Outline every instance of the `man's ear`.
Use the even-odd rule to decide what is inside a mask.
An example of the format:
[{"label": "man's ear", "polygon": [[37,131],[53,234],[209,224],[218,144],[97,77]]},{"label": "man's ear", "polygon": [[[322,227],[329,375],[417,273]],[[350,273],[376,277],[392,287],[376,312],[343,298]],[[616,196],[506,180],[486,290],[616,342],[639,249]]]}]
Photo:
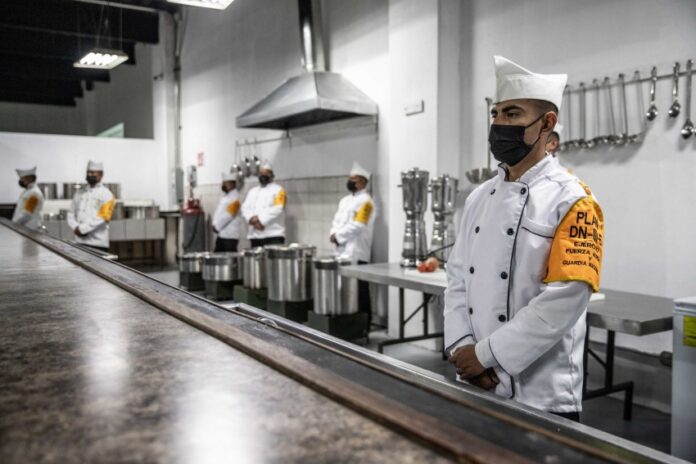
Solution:
[{"label": "man's ear", "polygon": [[542,132],[552,132],[558,121],[558,117],[555,112],[551,111],[546,113],[543,118],[544,123],[542,128]]}]

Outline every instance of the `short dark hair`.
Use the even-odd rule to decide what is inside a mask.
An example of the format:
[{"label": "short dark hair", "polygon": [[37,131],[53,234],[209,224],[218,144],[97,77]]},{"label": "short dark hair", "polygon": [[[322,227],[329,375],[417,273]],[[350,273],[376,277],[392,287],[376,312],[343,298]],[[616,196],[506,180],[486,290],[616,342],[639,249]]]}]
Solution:
[{"label": "short dark hair", "polygon": [[532,99],[535,106],[541,113],[554,112],[558,115],[558,109],[555,104],[545,100],[536,99]]},{"label": "short dark hair", "polygon": [[29,177],[31,179],[30,182],[33,183],[35,182],[37,178],[36,179],[36,175],[30,175],[26,177]]},{"label": "short dark hair", "polygon": [[556,141],[560,141],[560,137],[558,133],[555,129],[549,134],[549,135],[547,139],[547,143],[553,140],[554,138]]}]

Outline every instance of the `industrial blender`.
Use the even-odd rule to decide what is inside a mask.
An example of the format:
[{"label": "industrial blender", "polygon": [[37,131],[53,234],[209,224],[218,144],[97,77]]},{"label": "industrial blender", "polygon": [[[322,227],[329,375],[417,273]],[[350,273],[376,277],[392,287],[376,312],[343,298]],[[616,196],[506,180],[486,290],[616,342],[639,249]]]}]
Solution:
[{"label": "industrial blender", "polygon": [[446,263],[456,238],[453,219],[455,209],[458,184],[458,179],[451,177],[447,174],[432,179],[430,186],[431,198],[431,208],[434,219],[430,255],[436,257],[442,264]]},{"label": "industrial blender", "polygon": [[404,232],[401,267],[416,267],[418,261],[426,259],[427,255],[427,240],[425,228],[424,215],[427,208],[429,172],[415,168],[401,172],[401,185],[403,196],[403,207],[406,214],[406,220]]}]

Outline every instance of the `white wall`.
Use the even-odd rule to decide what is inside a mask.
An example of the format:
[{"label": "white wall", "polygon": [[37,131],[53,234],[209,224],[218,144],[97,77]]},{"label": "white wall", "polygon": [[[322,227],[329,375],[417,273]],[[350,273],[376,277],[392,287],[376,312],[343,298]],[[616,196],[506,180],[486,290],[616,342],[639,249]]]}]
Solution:
[{"label": "white wall", "polygon": [[[471,119],[463,125],[462,153],[467,157],[461,172],[484,163],[487,131],[482,117],[485,110],[484,96],[494,94],[493,54],[501,54],[537,72],[568,72],[570,85],[608,75],[614,78],[623,71],[631,79],[634,69],[640,69],[644,77],[655,64],[662,73],[669,73],[674,61],[682,61],[682,69],[687,58],[696,58],[696,42],[692,40],[696,26],[696,2],[689,0],[673,0],[658,2],[647,0],[596,0],[583,2],[542,0],[515,2],[500,0],[477,0],[462,6],[462,67],[468,70],[461,106]],[[660,81],[657,92],[660,115],[652,124],[643,145],[619,148],[603,148],[562,154],[560,159],[593,189],[603,207],[606,223],[606,237],[602,281],[602,287],[668,297],[676,297],[696,294],[696,274],[693,267],[696,212],[690,199],[696,198],[696,187],[692,173],[696,171],[696,137],[685,142],[677,134],[684,120],[669,121],[666,116],[671,94],[671,81]],[[671,349],[670,334],[630,341],[633,346],[650,351]],[[635,101],[633,88],[628,89],[629,100]],[[637,127],[637,117],[630,122]],[[682,78],[682,93],[686,87]]]}]

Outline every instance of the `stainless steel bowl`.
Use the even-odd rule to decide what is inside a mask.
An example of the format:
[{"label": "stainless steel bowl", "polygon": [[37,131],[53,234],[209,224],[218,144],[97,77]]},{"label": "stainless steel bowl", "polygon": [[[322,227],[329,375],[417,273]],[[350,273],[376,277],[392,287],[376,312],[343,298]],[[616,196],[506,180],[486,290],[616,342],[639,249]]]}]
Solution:
[{"label": "stainless steel bowl", "polygon": [[37,186],[42,193],[44,199],[49,200],[58,199],[57,190],[57,183],[37,183]]},{"label": "stainless steel bowl", "polygon": [[266,274],[268,289],[268,296],[269,300],[286,302],[307,301],[312,298],[311,285],[311,275],[312,261],[316,248],[313,246],[297,244],[288,245],[266,245]]},{"label": "stainless steel bowl", "polygon": [[210,253],[202,258],[202,276],[203,280],[212,281],[220,281],[225,282],[242,280],[242,270],[243,266],[242,262],[243,258],[241,253],[235,252],[221,252],[219,253]]},{"label": "stainless steel bowl", "polygon": [[155,219],[159,218],[159,206],[125,206],[125,213],[127,218],[132,219]]},{"label": "stainless steel bowl", "polygon": [[258,289],[262,288],[266,286],[265,271],[265,264],[266,254],[263,247],[258,247],[254,248],[248,249],[242,251],[243,257],[243,278],[244,286],[249,288]]},{"label": "stainless steel bowl", "polygon": [[313,265],[313,297],[314,303],[313,312],[320,315],[343,315],[358,313],[358,288],[357,279],[345,277],[340,274],[340,267],[352,264],[351,259],[338,257],[314,258]]},{"label": "stainless steel bowl", "polygon": [[179,269],[181,272],[192,273],[202,273],[202,264],[203,258],[210,254],[206,252],[192,252],[190,253],[186,253],[178,258],[179,260]]}]

